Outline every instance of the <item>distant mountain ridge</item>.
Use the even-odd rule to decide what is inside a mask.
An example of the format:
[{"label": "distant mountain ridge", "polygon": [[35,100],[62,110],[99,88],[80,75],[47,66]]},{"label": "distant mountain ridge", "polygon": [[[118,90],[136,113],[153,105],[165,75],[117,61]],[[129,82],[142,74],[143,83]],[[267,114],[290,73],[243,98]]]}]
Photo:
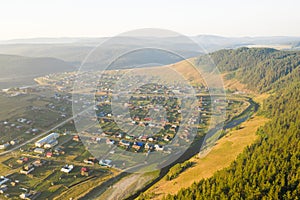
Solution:
[{"label": "distant mountain ridge", "polygon": [[[126,36],[118,37],[122,40],[122,44],[118,43],[118,39],[114,39],[114,43],[109,47],[112,49],[120,46],[125,47],[135,46],[141,44],[150,46],[155,43],[164,44],[166,49],[173,50],[180,50],[187,53],[191,58],[197,54],[211,52],[222,49],[235,48],[251,45],[290,45],[290,48],[296,48],[300,41],[300,37],[279,36],[265,37],[226,37],[211,35],[199,35],[188,37],[193,41],[200,46],[197,50],[191,43],[186,43],[183,36],[163,37],[138,37]],[[35,57],[54,57],[69,62],[82,62],[84,58],[88,55],[88,53],[98,45],[111,38],[112,37],[86,38],[81,37],[71,38],[64,37],[66,38],[42,38],[20,39],[4,41],[0,41],[0,54],[8,54]]]}]

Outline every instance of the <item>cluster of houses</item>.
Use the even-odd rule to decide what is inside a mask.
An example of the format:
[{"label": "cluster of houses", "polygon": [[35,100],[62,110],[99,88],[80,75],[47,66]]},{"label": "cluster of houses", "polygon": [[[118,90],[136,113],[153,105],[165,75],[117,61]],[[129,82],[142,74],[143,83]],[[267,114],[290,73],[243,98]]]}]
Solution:
[{"label": "cluster of houses", "polygon": [[27,175],[33,172],[36,168],[41,167],[48,161],[44,160],[38,159],[34,161],[29,163],[29,159],[27,157],[23,157],[17,160],[18,163],[22,162],[23,165],[25,162],[25,166],[24,164],[22,168],[21,167],[20,174],[22,174]]},{"label": "cluster of houses", "polygon": [[[124,124],[128,124],[128,126],[133,126],[135,125],[145,127],[152,131],[153,129],[160,130],[165,130],[161,134],[155,135],[145,135],[142,133],[137,136],[133,136],[125,133],[111,131],[107,129],[103,129],[105,137],[111,138],[105,142],[109,145],[113,144],[118,145],[127,149],[128,150],[132,149],[132,150],[137,152],[142,151],[163,151],[164,149],[163,144],[170,142],[174,137],[179,127],[177,124],[179,124],[178,117],[174,117],[173,121],[169,123],[169,119],[163,117],[159,117],[156,119],[147,116],[143,117],[136,115],[132,117],[126,117],[120,115],[115,116],[124,122]],[[107,94],[103,96],[98,96],[98,99],[103,103],[97,104],[96,111],[100,125],[102,124],[111,122],[111,113],[107,112],[104,112],[105,108],[100,107],[105,106],[106,102],[102,102],[107,98]],[[132,103],[126,103],[126,107],[128,107],[133,110],[137,110],[138,109],[143,110],[153,109],[159,116],[160,108],[153,103],[151,103],[145,106],[136,106]],[[134,101],[139,101],[150,100],[167,104],[168,99],[158,96],[140,96]],[[173,98],[170,103],[174,108],[170,106],[167,109],[171,112],[173,112],[174,116],[181,110],[173,104],[174,100]],[[99,112],[97,111],[102,110]]]},{"label": "cluster of houses", "polygon": [[[0,194],[2,194],[9,199],[10,195],[7,191],[9,187],[8,186],[9,181],[12,187],[14,187],[19,184],[20,181],[18,180],[14,180],[14,181],[7,177],[1,176],[0,179]],[[19,196],[20,199],[29,200],[34,200],[38,199],[38,198],[41,193],[39,192],[33,191],[35,190],[30,190],[20,187],[19,189],[23,191]]]},{"label": "cluster of houses", "polygon": [[[128,150],[132,149],[133,150],[136,152],[138,152],[144,150],[149,152],[150,151],[164,151],[164,149],[165,149],[163,145],[155,144],[148,142],[144,142],[136,140],[134,141],[133,142],[125,139],[115,140],[111,139],[107,139],[106,142],[107,145],[111,145],[116,144],[119,146],[124,148]],[[133,137],[132,139],[134,139]]]},{"label": "cluster of houses", "polygon": [[[43,77],[39,78],[43,84],[47,84],[56,87],[58,91],[66,92],[70,92],[73,88],[74,82],[77,81],[78,83],[79,90],[82,88],[88,88],[92,86],[97,85],[99,91],[107,92],[111,92],[113,84],[120,80],[121,78],[125,79],[127,77],[123,77],[123,73],[118,71],[107,73],[103,73],[103,70],[98,72],[89,72],[71,73],[73,72],[65,73],[61,73],[59,80],[57,74],[50,74]],[[185,88],[188,86],[183,86],[180,83],[168,86],[172,92],[175,93],[178,91],[182,93],[183,92],[188,90],[191,88]],[[145,77],[141,75],[136,75],[131,77],[130,76],[129,86],[136,84],[145,79]],[[203,91],[208,89],[203,86],[199,86],[194,89]],[[163,86],[157,84],[155,91],[159,92]],[[126,82],[124,79],[122,82]],[[149,78],[151,77],[146,77]]]},{"label": "cluster of houses", "polygon": [[10,141],[0,145],[0,150],[6,150],[8,147],[13,146],[20,143],[20,140],[18,139],[14,139]]},{"label": "cluster of houses", "polygon": [[29,190],[31,191],[27,191],[19,195],[20,198],[26,200],[33,200],[38,199],[38,198],[41,193],[39,192],[33,191],[35,190]]},{"label": "cluster of houses", "polygon": [[[60,134],[58,133],[52,133],[48,135],[35,142],[35,149],[34,147],[33,152],[40,155],[42,154],[47,157],[52,157],[53,155],[54,154],[50,151],[46,152],[47,149],[50,149],[54,147],[58,144],[58,140],[57,140],[60,136]],[[58,151],[60,150],[55,150]]]},{"label": "cluster of houses", "polygon": [[[32,126],[32,121],[25,118],[19,118],[15,121],[17,121],[17,123],[5,121],[1,122],[0,125],[2,125],[5,127],[4,131],[9,131],[9,133],[13,131],[15,131],[19,132],[25,127]],[[23,138],[18,138],[20,139],[14,139],[10,141],[8,141],[2,144],[0,144],[0,150],[5,150],[9,148],[11,146],[13,146],[21,142],[22,139],[23,141]],[[24,133],[37,133],[39,130],[35,128],[31,128]],[[9,129],[6,128],[10,127],[9,128]]]},{"label": "cluster of houses", "polygon": [[3,176],[1,176],[0,179],[0,193],[2,194],[6,193],[5,192],[8,188],[9,187],[5,184],[10,181],[10,179]]},{"label": "cluster of houses", "polygon": [[[68,174],[69,173],[73,171],[74,167],[74,165],[70,165],[66,164],[68,165],[63,166],[60,171]],[[80,174],[83,176],[90,176],[92,171],[93,170],[91,170],[87,167],[82,167],[80,171]]]}]

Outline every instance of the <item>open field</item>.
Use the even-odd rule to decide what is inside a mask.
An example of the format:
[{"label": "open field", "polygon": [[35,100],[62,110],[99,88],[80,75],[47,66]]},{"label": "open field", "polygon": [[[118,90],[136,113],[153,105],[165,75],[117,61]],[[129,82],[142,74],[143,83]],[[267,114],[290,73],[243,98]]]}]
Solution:
[{"label": "open field", "polygon": [[235,91],[241,91],[249,93],[253,93],[253,91],[250,91],[250,90],[246,88],[246,85],[239,82],[238,80],[234,79],[226,79],[226,74],[221,75],[223,76],[224,83],[224,87],[227,89]]},{"label": "open field", "polygon": [[0,113],[0,120],[4,120],[9,119],[20,116],[22,116],[26,110],[27,107],[30,106],[43,106],[48,102],[44,102],[41,100],[37,100],[38,98],[38,96],[34,95],[28,95],[24,96],[22,95],[15,97],[10,97],[2,95],[0,95],[1,112]]},{"label": "open field", "polygon": [[264,94],[257,95],[253,97],[253,100],[259,104],[262,105],[264,100],[268,98],[271,94],[267,93],[262,93]]},{"label": "open field", "polygon": [[241,153],[245,147],[253,143],[257,137],[255,133],[258,128],[266,123],[268,119],[261,116],[256,115],[249,120],[241,124],[241,129],[237,130],[232,130],[224,137],[219,140],[215,146],[209,153],[206,157],[202,158],[193,157],[190,161],[195,163],[194,167],[192,167],[183,172],[176,178],[170,181],[167,181],[164,179],[161,180],[149,189],[145,194],[154,194],[153,199],[161,199],[163,195],[169,194],[174,194],[180,190],[181,188],[185,188],[191,185],[193,182],[201,180],[203,178],[207,178],[213,175],[213,173],[217,171],[230,165],[231,162],[236,159],[237,155]]}]

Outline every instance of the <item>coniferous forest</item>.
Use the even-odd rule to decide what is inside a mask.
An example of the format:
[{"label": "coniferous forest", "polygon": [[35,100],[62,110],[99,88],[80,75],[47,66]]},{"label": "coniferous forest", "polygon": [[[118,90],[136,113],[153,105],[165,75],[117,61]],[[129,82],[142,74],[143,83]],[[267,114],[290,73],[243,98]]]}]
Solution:
[{"label": "coniferous forest", "polygon": [[231,74],[230,78],[236,78],[247,85],[249,89],[259,92],[268,92],[272,95],[266,99],[260,109],[260,114],[270,118],[269,122],[258,130],[259,139],[253,144],[245,149],[229,167],[215,173],[212,177],[193,184],[189,188],[180,190],[176,195],[169,195],[164,197],[165,200],[190,199],[289,199],[300,199],[300,87],[300,52],[292,52],[279,51],[272,49],[254,49],[242,48],[235,50],[223,50],[210,54],[214,61],[221,71]]}]

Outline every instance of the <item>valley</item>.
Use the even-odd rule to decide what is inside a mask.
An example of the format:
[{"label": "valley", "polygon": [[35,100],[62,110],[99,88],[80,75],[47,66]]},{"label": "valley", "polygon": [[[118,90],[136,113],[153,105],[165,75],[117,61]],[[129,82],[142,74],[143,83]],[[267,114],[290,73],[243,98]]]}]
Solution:
[{"label": "valley", "polygon": [[[77,73],[73,72],[55,73],[36,78],[37,85],[17,88],[10,88],[1,92],[0,101],[4,108],[0,115],[1,147],[1,178],[10,185],[5,184],[4,196],[9,199],[19,199],[20,195],[26,194],[36,198],[51,199],[105,199],[154,199],[171,198],[180,191],[191,190],[190,187],[207,180],[213,179],[220,173],[232,167],[234,163],[250,149],[262,140],[262,128],[273,122],[274,112],[270,114],[270,109],[278,89],[283,91],[287,82],[298,80],[297,52],[285,52],[267,49],[248,49],[243,48],[236,50],[222,50],[210,55],[222,71],[227,98],[223,98],[221,90],[216,88],[213,94],[202,78],[214,79],[215,75],[209,74],[209,69],[200,73],[190,63],[198,64],[205,60],[206,55],[166,66],[136,69],[102,71],[90,73],[86,72]],[[269,66],[267,60],[275,58],[281,60],[269,67],[275,68],[276,75],[264,72],[273,79],[257,80],[255,72],[248,68],[248,61],[241,60],[238,54],[246,54],[249,60],[255,59],[259,70],[265,70],[259,66]],[[288,61],[287,57],[295,58],[294,65],[290,67],[288,75],[283,75],[279,65]],[[240,64],[241,68],[233,68],[225,58],[218,60],[222,54],[236,54],[230,62]],[[54,133],[58,135],[54,140],[39,146],[37,142]],[[185,79],[173,81],[179,72]],[[251,74],[253,81],[249,83],[244,74]],[[156,81],[156,83],[139,85],[141,81],[147,82]],[[205,132],[212,131],[211,136],[207,138]],[[80,79],[80,85],[73,84]],[[164,82],[159,81],[163,76]],[[218,128],[223,122],[223,126]]]}]

